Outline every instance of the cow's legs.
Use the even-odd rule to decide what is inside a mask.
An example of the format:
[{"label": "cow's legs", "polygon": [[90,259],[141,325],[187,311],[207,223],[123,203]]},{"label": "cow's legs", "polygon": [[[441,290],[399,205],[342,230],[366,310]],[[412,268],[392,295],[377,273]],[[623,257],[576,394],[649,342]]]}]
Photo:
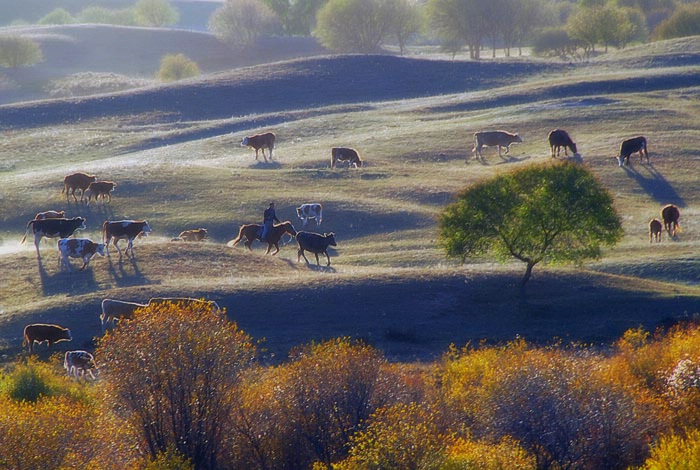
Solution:
[{"label": "cow's legs", "polygon": [[316,258],[317,264],[317,266],[320,266],[319,257],[318,258],[318,253],[314,253]]},{"label": "cow's legs", "polygon": [[330,259],[329,255],[327,251],[324,251],[325,255],[326,253],[327,259],[327,266],[330,266]]},{"label": "cow's legs", "polygon": [[310,264],[304,253],[304,249],[302,248],[301,247],[298,251],[298,263],[300,260],[302,256],[305,260],[307,264]]},{"label": "cow's legs", "polygon": [[40,255],[39,246],[39,245],[42,235],[38,233],[35,233],[34,236],[34,242],[37,253],[37,255]]}]

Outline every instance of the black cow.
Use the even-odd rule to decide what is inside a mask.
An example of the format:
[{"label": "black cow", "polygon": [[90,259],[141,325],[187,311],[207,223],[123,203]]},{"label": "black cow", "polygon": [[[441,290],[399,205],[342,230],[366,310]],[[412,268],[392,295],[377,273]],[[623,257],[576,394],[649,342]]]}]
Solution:
[{"label": "black cow", "polygon": [[567,148],[571,150],[574,155],[578,153],[576,145],[566,131],[559,129],[554,129],[548,134],[548,138],[551,150],[551,157],[554,158],[559,156],[561,147],[564,147],[565,155],[568,156]]},{"label": "black cow", "polygon": [[648,165],[649,159],[647,145],[647,139],[643,136],[636,137],[625,140],[621,143],[619,155],[617,157],[620,168],[625,164],[629,165],[629,158],[632,153],[640,152],[640,162],[642,162],[645,155]]},{"label": "black cow", "polygon": [[37,220],[37,219],[29,221],[25,234],[20,243],[25,243],[30,226],[33,228],[34,238],[34,243],[38,254],[39,251],[39,243],[42,237],[55,238],[55,237],[64,238],[68,238],[77,230],[86,228],[85,223],[86,219],[82,217],[75,217],[70,219],[60,218]]},{"label": "black cow", "polygon": [[317,265],[320,265],[318,253],[324,253],[327,257],[328,262],[326,266],[330,266],[330,258],[327,251],[329,245],[337,247],[333,232],[321,235],[317,233],[302,231],[297,232],[296,238],[299,246],[298,255],[298,263],[303,256],[307,264],[310,264],[303,251],[308,251],[314,253],[316,257]]}]

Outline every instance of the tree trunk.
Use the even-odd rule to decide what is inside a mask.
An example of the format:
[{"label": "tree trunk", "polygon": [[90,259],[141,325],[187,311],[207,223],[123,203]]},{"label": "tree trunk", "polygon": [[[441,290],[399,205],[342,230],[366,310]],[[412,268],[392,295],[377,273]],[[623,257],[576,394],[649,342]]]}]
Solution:
[{"label": "tree trunk", "polygon": [[531,276],[533,267],[537,263],[530,261],[528,261],[526,271],[524,276],[521,281],[521,287],[526,285],[525,284],[527,283]]}]

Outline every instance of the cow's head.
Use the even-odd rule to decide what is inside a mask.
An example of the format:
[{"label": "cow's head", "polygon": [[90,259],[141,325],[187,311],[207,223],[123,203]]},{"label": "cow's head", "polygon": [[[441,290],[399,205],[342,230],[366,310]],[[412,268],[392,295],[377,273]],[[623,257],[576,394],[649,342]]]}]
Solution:
[{"label": "cow's head", "polygon": [[72,336],[69,328],[64,328],[60,330],[59,335],[59,340],[71,341],[72,340]]},{"label": "cow's head", "polygon": [[144,221],[144,225],[141,231],[141,233],[143,236],[147,236],[152,231],[147,221]]},{"label": "cow's head", "polygon": [[329,233],[324,233],[324,235],[328,241],[330,246],[337,246],[333,231]]},{"label": "cow's head", "polygon": [[82,217],[76,217],[72,220],[78,221],[80,222],[80,226],[78,226],[76,230],[85,230],[86,228],[86,219]]},{"label": "cow's head", "polygon": [[516,133],[515,136],[515,142],[520,143],[524,142],[523,141],[523,140],[520,135]]},{"label": "cow's head", "polygon": [[241,146],[248,146],[249,142],[249,137],[247,136],[243,138],[241,142]]},{"label": "cow's head", "polygon": [[303,211],[303,209],[306,207],[301,206],[296,208],[296,211],[299,218],[303,218],[305,215]]}]

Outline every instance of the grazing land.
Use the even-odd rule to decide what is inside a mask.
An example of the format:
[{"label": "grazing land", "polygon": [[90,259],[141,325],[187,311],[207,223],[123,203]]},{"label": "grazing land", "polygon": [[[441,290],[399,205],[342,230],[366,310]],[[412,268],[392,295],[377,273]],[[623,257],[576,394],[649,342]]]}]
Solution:
[{"label": "grazing land", "polygon": [[[153,296],[190,296],[216,300],[243,329],[264,342],[270,361],[281,360],[293,345],[345,335],[362,338],[398,361],[433,360],[451,344],[506,341],[519,336],[540,344],[562,340],[608,346],[627,329],[642,325],[649,330],[700,316],[700,150],[700,39],[694,38],[632,48],[579,65],[521,58],[504,61],[470,62],[387,56],[323,56],[281,61],[209,74],[194,80],[84,98],[23,102],[0,107],[0,355],[20,353],[23,325],[34,322],[58,323],[73,330],[73,347],[89,347],[100,332],[99,305],[103,297],[142,302]],[[536,267],[524,292],[517,285],[525,266],[480,259],[465,265],[446,259],[436,244],[438,214],[458,190],[478,180],[528,164],[550,160],[547,133],[557,127],[568,130],[585,162],[612,193],[626,233],[622,242],[604,253],[604,259],[573,268]],[[51,209],[86,217],[88,229],[79,235],[97,240],[104,220],[147,219],[154,233],[134,242],[136,259],[94,258],[85,272],[61,273],[54,239],[41,243],[39,259],[32,244],[18,245],[27,223],[37,212]],[[337,234],[329,268],[298,264],[295,241],[283,246],[278,257],[265,256],[262,244],[254,243],[254,252],[227,245],[243,223],[261,223],[262,212],[274,200],[278,217],[302,229],[294,208],[305,202],[323,203],[323,231]],[[118,183],[110,204],[80,205],[61,196],[63,175],[81,170]],[[484,148],[484,164],[472,158],[473,132],[499,128],[520,134],[525,142],[512,146],[508,160],[499,158],[494,148]],[[672,241],[665,232],[661,244],[649,244],[648,223],[667,202],[680,206],[682,232]],[[254,151],[240,146],[242,136],[268,130],[277,133],[274,163],[255,162]],[[651,164],[641,164],[635,154],[629,167],[619,168],[615,159],[621,140],[638,135],[648,137]],[[337,146],[357,148],[365,163],[362,169],[330,169],[330,149]],[[209,240],[202,243],[171,242],[183,229],[208,228]]]}]

